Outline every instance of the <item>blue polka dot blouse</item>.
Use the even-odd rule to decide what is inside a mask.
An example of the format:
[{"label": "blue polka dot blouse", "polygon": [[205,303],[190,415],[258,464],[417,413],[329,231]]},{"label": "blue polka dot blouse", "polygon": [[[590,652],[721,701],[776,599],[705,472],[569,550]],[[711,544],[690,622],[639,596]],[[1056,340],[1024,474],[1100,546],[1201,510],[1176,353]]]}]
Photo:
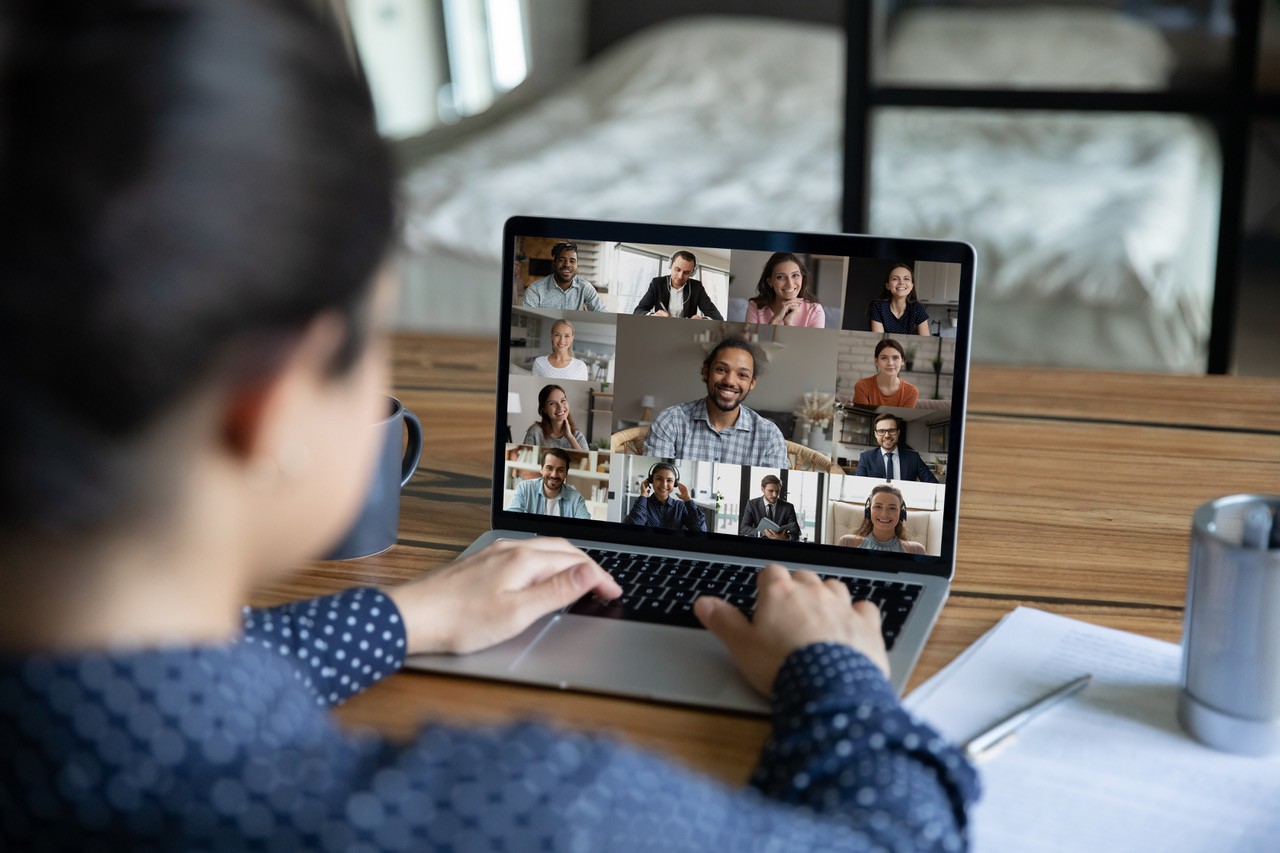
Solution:
[{"label": "blue polka dot blouse", "polygon": [[778,676],[772,733],[747,789],[735,790],[609,740],[526,724],[485,731],[429,725],[409,746],[343,733],[324,711],[400,667],[406,640],[397,608],[375,589],[356,589],[336,596],[245,613],[243,641],[223,645],[55,656],[40,655],[0,661],[0,849],[11,850],[574,850],[960,850],[967,846],[965,810],[977,795],[977,777],[958,751],[904,711],[885,680],[867,659],[845,646],[815,645],[791,655]]}]

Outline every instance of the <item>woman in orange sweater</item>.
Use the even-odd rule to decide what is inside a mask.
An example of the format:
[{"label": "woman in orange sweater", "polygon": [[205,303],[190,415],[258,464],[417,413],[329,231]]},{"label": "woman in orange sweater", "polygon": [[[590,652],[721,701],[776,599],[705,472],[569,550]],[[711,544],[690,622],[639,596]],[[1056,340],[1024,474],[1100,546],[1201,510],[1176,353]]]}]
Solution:
[{"label": "woman in orange sweater", "polygon": [[875,346],[875,363],[877,367],[877,374],[859,380],[855,385],[853,401],[856,405],[889,406],[903,408],[914,408],[919,396],[918,387],[901,379],[899,375],[905,362],[905,353],[901,343],[886,337]]}]

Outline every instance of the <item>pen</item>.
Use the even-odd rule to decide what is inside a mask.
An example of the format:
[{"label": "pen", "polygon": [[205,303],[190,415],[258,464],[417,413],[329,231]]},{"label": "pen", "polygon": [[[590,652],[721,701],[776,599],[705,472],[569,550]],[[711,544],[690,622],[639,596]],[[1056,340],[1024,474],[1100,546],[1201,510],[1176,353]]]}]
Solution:
[{"label": "pen", "polygon": [[1086,674],[1056,689],[1044,696],[1013,712],[967,742],[963,748],[966,757],[972,761],[977,759],[992,749],[1036,717],[1080,691],[1090,682],[1092,675]]}]

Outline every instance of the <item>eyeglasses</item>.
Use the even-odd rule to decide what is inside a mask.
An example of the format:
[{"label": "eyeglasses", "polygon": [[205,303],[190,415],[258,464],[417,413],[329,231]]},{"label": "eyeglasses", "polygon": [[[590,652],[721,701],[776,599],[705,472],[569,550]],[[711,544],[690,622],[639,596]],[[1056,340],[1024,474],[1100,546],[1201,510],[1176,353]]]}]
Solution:
[{"label": "eyeglasses", "polygon": [[876,436],[882,437],[899,434],[899,429],[893,428],[895,429],[878,429],[874,430]]}]

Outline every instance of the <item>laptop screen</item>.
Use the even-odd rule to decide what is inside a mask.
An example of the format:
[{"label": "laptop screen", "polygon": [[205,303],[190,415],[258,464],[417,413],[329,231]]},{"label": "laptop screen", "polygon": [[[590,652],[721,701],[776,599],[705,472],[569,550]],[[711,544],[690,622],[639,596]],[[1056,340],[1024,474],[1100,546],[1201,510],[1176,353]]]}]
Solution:
[{"label": "laptop screen", "polygon": [[970,245],[952,242],[519,217],[506,225],[493,519],[494,527],[616,543],[882,571],[911,571],[949,576],[953,570],[975,260]]}]

